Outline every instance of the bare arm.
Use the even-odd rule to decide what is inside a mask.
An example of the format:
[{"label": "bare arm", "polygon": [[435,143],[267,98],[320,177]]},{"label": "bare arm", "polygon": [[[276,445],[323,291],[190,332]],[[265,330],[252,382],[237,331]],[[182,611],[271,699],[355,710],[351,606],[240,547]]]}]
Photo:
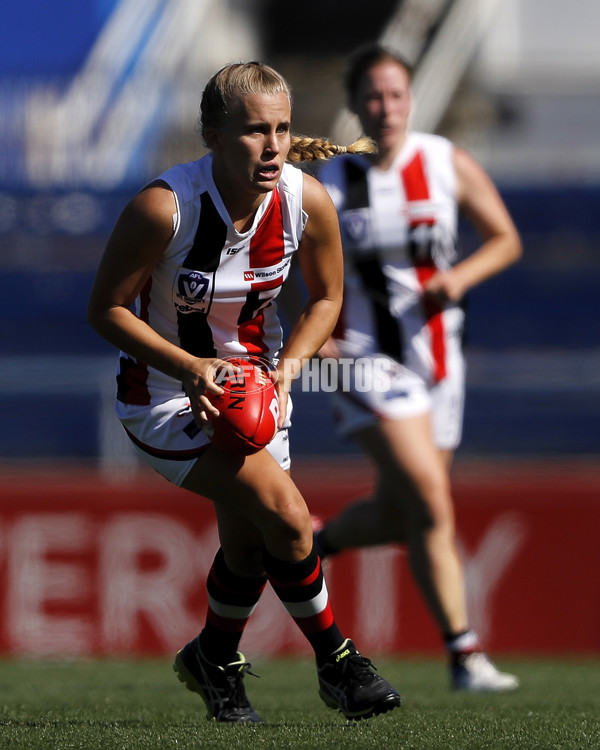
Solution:
[{"label": "bare arm", "polygon": [[489,176],[473,157],[460,148],[455,148],[454,159],[458,182],[458,202],[459,208],[477,231],[483,242],[477,250],[448,271],[436,273],[425,286],[425,293],[431,295],[442,304],[447,301],[459,301],[469,289],[500,272],[519,259],[522,251],[520,238],[512,220],[497,190]]},{"label": "bare arm", "polygon": [[108,242],[96,275],[88,306],[88,322],[104,338],[116,347],[183,383],[184,388],[191,401],[192,409],[198,421],[202,411],[217,412],[202,395],[206,389],[216,392],[223,390],[212,383],[211,366],[217,360],[196,358],[163,338],[130,310],[130,306],[141,291],[161,257],[173,234],[172,219],[176,206],[172,192],[164,186],[155,185],[135,196],[120,216]]},{"label": "bare arm", "polygon": [[307,292],[308,298],[293,327],[283,349],[278,368],[278,380],[281,406],[281,422],[284,416],[287,398],[293,379],[300,371],[304,362],[315,354],[330,336],[340,313],[343,289],[343,257],[337,212],[325,188],[314,177],[304,174],[303,207],[309,216],[298,251],[298,259]]}]

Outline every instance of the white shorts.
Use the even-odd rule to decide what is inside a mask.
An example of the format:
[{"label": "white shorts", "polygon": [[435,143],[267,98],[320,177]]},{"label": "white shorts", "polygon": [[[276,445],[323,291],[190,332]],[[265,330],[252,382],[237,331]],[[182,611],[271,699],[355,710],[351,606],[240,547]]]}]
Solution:
[{"label": "white shorts", "polygon": [[[210,439],[193,418],[188,398],[183,396],[150,406],[132,406],[116,401],[116,412],[128,435],[142,460],[175,485],[180,487],[197,460],[211,444]],[[285,471],[291,466],[288,429],[291,423],[292,403],[289,397],[285,423],[266,448]]]},{"label": "white shorts", "polygon": [[375,357],[362,357],[355,360],[355,364],[349,365],[348,375],[332,395],[334,415],[337,430],[340,435],[346,436],[373,425],[381,419],[401,419],[431,412],[435,442],[439,449],[455,450],[460,443],[462,433],[465,387],[465,370],[463,357],[454,358],[445,378],[434,385],[429,385],[419,376],[389,357],[379,355]]}]

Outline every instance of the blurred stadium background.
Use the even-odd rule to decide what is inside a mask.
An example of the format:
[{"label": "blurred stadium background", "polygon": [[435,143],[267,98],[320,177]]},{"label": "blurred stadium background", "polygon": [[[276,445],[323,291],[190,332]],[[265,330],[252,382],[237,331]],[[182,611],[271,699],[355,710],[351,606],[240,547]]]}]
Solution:
[{"label": "blurred stadium background", "polygon": [[[259,57],[284,72],[295,92],[294,131],[352,139],[355,125],[344,109],[340,75],[349,52],[362,41],[380,38],[398,47],[416,65],[414,127],[444,133],[476,155],[495,179],[523,235],[525,254],[521,264],[470,294],[467,337],[469,370],[464,442],[457,458],[457,467],[487,466],[487,485],[532,465],[540,477],[561,474],[559,497],[579,506],[570,489],[580,487],[588,511],[597,499],[595,465],[600,448],[600,321],[597,289],[600,284],[600,48],[597,43],[600,9],[596,0],[379,0],[366,6],[358,0],[306,0],[300,5],[262,0],[56,0],[51,3],[25,0],[4,6],[0,38],[0,464],[5,479],[5,529],[18,500],[26,505],[37,494],[35,513],[43,510],[49,470],[80,478],[78,496],[84,504],[90,476],[113,487],[144,475],[112,415],[114,353],[85,323],[85,305],[103,245],[122,206],[139,187],[171,163],[198,158],[204,151],[194,128],[202,88],[213,71],[229,61]],[[332,482],[361,464],[353,446],[334,438],[326,394],[296,392],[293,449],[300,467]],[[600,648],[600,617],[596,593],[592,593],[592,635],[584,648]],[[6,650],[26,648],[16,635],[0,644]],[[4,585],[2,611],[6,617],[11,605]],[[543,499],[547,485],[526,491]],[[578,484],[583,473],[590,479],[584,492]],[[529,647],[517,640],[504,644],[508,648]],[[474,241],[465,229],[464,246]]]}]

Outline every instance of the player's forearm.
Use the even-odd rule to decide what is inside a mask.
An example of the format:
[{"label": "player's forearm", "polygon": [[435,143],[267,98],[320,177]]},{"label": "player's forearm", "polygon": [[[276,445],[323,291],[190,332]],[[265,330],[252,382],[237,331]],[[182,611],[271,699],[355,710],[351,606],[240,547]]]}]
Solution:
[{"label": "player's forearm", "polygon": [[485,242],[479,249],[456,266],[454,270],[460,274],[463,288],[467,290],[502,272],[520,258],[522,253],[521,243],[517,235],[509,234],[495,237]]},{"label": "player's forearm", "polygon": [[185,374],[189,369],[194,358],[179,347],[169,342],[161,336],[126,308],[119,306],[115,306],[104,310],[91,310],[88,314],[88,322],[103,338],[118,349],[125,352],[138,361],[143,362],[177,380],[183,380]]}]

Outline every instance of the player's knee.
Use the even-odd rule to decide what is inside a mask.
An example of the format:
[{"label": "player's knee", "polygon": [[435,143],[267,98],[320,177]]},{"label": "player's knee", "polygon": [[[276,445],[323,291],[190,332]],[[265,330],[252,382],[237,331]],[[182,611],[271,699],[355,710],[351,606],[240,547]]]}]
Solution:
[{"label": "player's knee", "polygon": [[454,526],[454,514],[453,503],[448,484],[443,482],[430,482],[420,487],[414,508],[413,517],[415,521],[428,529],[445,530],[452,533]]}]

